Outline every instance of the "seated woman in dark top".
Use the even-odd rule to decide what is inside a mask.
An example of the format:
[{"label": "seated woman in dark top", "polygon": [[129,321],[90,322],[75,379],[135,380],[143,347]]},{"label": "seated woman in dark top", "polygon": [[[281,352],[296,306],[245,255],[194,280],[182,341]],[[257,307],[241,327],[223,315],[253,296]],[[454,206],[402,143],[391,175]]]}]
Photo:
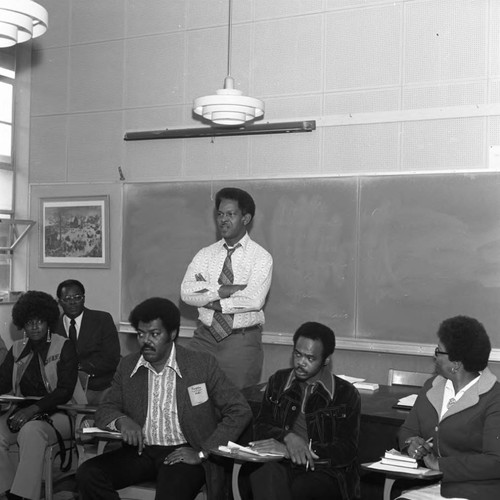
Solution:
[{"label": "seated woman in dark top", "polygon": [[442,482],[434,485],[404,492],[399,499],[420,500],[446,499],[487,500],[497,500],[500,494],[500,385],[487,366],[491,349],[490,340],[482,324],[473,318],[459,316],[443,321],[438,331],[438,345],[435,352],[436,377],[426,382],[399,433],[400,448],[411,456],[422,460],[427,468],[443,472]]},{"label": "seated woman in dark top", "polygon": [[[79,393],[75,389],[78,377],[78,364],[75,348],[71,341],[59,335],[52,335],[51,332],[56,325],[59,315],[58,303],[49,295],[38,291],[28,291],[19,298],[12,310],[13,323],[20,329],[24,330],[24,338],[14,342],[0,368],[0,394],[10,393],[16,396],[34,396],[42,399],[27,402],[14,407],[0,416],[0,493],[6,492],[9,499],[26,498],[36,500],[40,498],[44,456],[47,446],[57,443],[57,438],[54,428],[45,420],[30,420],[35,415],[41,412],[47,413],[64,439],[70,437],[71,427],[68,415],[57,411],[57,406],[68,402],[75,395],[75,402],[85,402],[85,395],[78,383]],[[19,463],[16,469],[9,455],[9,447],[17,441],[19,448]]]}]

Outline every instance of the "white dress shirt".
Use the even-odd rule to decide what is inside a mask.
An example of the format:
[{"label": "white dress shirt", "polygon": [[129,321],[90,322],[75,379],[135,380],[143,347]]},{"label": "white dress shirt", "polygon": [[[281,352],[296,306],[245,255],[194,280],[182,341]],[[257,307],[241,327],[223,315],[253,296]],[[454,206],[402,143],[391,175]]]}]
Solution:
[{"label": "white dress shirt", "polygon": [[[234,284],[247,284],[246,288],[236,292],[228,298],[221,299],[218,294],[220,286],[218,282],[227,253],[223,239],[209,246],[202,249],[197,253],[188,267],[181,285],[181,298],[187,304],[198,307],[200,321],[207,326],[211,326],[214,310],[203,307],[210,302],[220,300],[221,307],[224,314],[234,314],[233,329],[248,327],[264,323],[265,318],[262,309],[271,284],[273,262],[272,257],[267,251],[251,239],[247,232],[244,237],[238,242],[241,246],[236,249],[232,255],[231,260],[234,277]],[[196,280],[196,275],[201,275],[205,281]]]},{"label": "white dress shirt", "polygon": [[[78,339],[81,326],[81,324],[83,316],[83,312],[77,317],[73,319],[75,320],[76,338]],[[71,319],[67,315],[63,315],[63,323],[68,337],[69,339],[69,326],[70,328]]]}]

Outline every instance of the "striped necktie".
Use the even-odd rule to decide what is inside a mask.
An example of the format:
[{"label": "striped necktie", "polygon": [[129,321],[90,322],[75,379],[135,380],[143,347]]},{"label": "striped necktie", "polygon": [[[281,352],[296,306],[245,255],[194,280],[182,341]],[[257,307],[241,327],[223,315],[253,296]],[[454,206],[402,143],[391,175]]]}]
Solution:
[{"label": "striped necktie", "polygon": [[[231,334],[233,326],[233,314],[223,314],[215,310],[214,313],[212,323],[209,329],[211,333],[217,342],[220,342]],[[231,257],[234,252],[242,244],[237,244],[235,247],[231,248],[224,244],[227,253],[220,276],[217,282],[221,285],[233,284],[234,278]]]}]

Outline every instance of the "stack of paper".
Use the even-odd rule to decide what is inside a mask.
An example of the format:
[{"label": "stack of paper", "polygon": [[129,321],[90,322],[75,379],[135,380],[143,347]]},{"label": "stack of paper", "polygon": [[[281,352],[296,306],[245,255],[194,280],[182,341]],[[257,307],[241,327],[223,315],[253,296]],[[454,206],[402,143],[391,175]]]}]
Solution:
[{"label": "stack of paper", "polygon": [[259,452],[249,447],[242,446],[238,444],[228,440],[227,446],[219,445],[218,449],[226,453],[245,453],[257,456],[285,456],[281,453],[267,453]]},{"label": "stack of paper", "polygon": [[385,453],[381,460],[382,464],[390,465],[398,467],[416,469],[418,466],[416,459],[412,458],[407,455],[404,455],[400,452],[394,449],[389,450],[385,452]]},{"label": "stack of paper", "polygon": [[367,390],[374,391],[378,389],[379,389],[379,384],[375,383],[365,382],[357,382],[353,384],[357,389]]},{"label": "stack of paper", "polygon": [[338,375],[338,377],[343,379],[353,384],[357,383],[358,382],[363,382],[366,380],[363,378],[358,378],[346,375]]},{"label": "stack of paper", "polygon": [[82,427],[81,431],[82,431],[83,434],[87,434],[98,433],[107,435],[115,437],[121,437],[121,433],[119,432],[106,430],[96,427]]},{"label": "stack of paper", "polygon": [[375,383],[366,382],[364,378],[358,378],[346,375],[337,375],[341,378],[353,384],[356,388],[360,389],[369,390],[373,391],[379,389],[379,384]]}]

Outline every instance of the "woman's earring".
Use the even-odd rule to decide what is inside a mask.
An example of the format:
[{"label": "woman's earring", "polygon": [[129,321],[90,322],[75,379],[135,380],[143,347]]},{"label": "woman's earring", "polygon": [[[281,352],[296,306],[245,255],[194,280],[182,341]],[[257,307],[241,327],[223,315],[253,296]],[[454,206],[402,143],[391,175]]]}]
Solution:
[{"label": "woman's earring", "polygon": [[23,331],[23,342],[22,340],[23,345],[26,345],[27,341],[26,331],[24,329]]},{"label": "woman's earring", "polygon": [[52,335],[50,329],[50,327],[48,330],[46,342],[49,343],[51,343]]}]

